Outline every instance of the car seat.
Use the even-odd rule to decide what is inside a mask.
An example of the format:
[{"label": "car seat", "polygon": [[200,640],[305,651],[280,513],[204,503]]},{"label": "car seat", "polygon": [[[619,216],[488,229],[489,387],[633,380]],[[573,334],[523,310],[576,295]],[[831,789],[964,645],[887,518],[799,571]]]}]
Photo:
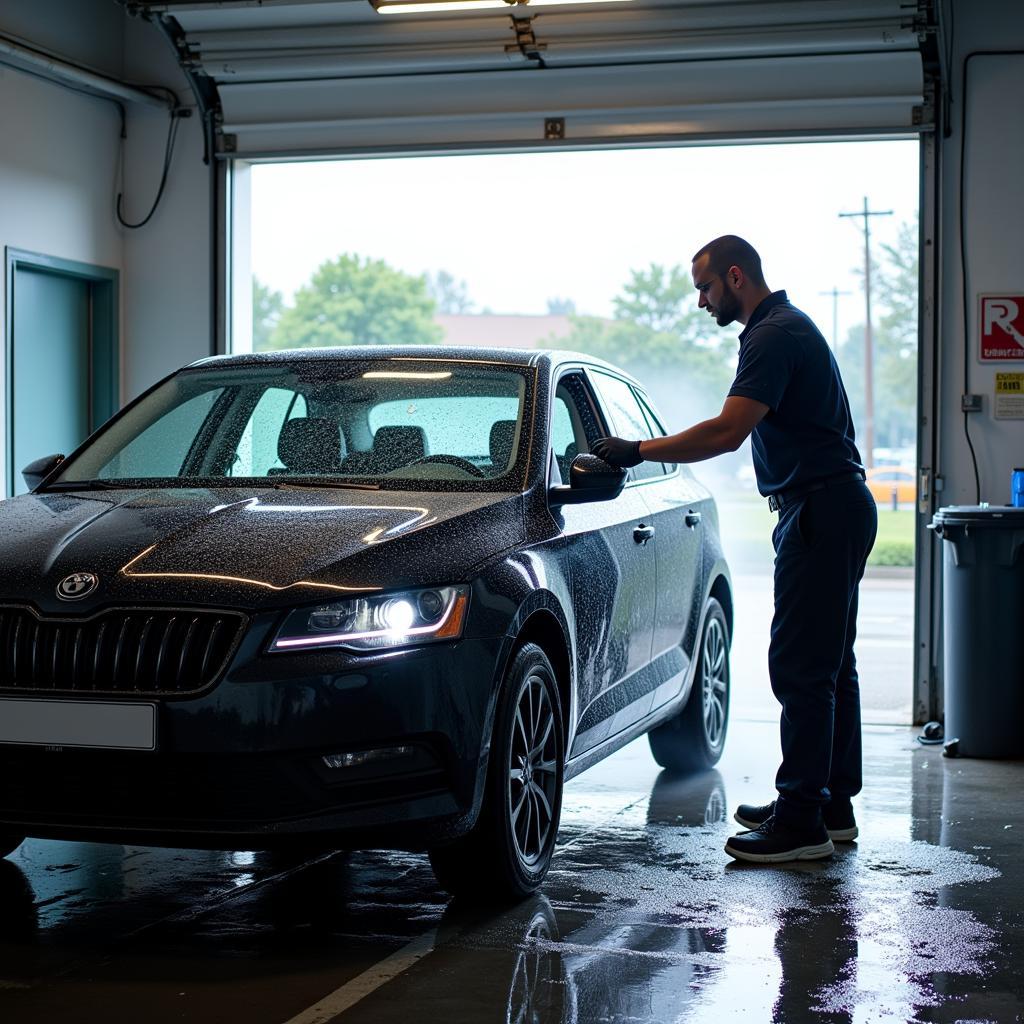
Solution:
[{"label": "car seat", "polygon": [[492,475],[497,476],[506,472],[511,458],[517,423],[517,420],[502,420],[493,422],[490,430],[489,441],[489,449]]},{"label": "car seat", "polygon": [[360,475],[382,475],[410,464],[426,456],[426,440],[423,428],[416,426],[381,426],[374,435],[372,447],[368,451],[352,453],[344,463],[344,473]]},{"label": "car seat", "polygon": [[278,457],[285,468],[270,468],[269,474],[291,473],[304,475],[335,474],[341,471],[342,453],[339,425],[332,420],[321,418],[298,418],[285,421],[278,439]]}]

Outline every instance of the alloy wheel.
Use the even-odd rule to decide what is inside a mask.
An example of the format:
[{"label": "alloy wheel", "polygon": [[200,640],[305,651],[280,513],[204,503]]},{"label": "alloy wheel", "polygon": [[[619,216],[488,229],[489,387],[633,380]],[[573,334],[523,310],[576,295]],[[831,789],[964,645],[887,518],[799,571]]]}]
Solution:
[{"label": "alloy wheel", "polygon": [[715,618],[710,618],[707,624],[702,652],[702,687],[704,728],[708,743],[713,747],[718,747],[722,740],[726,725],[727,717],[728,666],[726,637],[722,624]]},{"label": "alloy wheel", "polygon": [[557,790],[557,763],[556,718],[545,681],[532,673],[524,682],[516,701],[507,777],[507,796],[512,835],[520,861],[527,866],[535,865],[544,855],[553,825]]}]

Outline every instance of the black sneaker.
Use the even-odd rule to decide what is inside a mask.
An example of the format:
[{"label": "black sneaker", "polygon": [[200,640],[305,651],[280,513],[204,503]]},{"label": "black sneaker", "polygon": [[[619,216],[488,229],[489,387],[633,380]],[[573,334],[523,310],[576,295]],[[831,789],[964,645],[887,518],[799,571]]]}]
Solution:
[{"label": "black sneaker", "polygon": [[824,826],[820,824],[810,829],[794,829],[780,823],[772,815],[755,830],[744,832],[730,838],[725,845],[725,852],[736,859],[757,863],[775,863],[799,860],[815,860],[830,856],[834,851],[834,846]]},{"label": "black sneaker", "polygon": [[[830,839],[834,842],[852,842],[858,837],[859,833],[852,807],[849,803],[842,805],[829,803],[823,806],[822,816]],[[734,815],[736,821],[748,829],[756,829],[765,821],[774,814],[775,802],[764,805],[740,805]]]}]

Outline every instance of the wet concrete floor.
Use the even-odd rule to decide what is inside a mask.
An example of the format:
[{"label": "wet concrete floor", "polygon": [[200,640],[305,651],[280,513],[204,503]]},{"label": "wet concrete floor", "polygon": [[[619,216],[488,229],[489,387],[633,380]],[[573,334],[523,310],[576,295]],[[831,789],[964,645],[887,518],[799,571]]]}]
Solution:
[{"label": "wet concrete floor", "polygon": [[318,1024],[335,1018],[348,1022],[655,1022],[1008,1022],[1024,1020],[1024,820],[1020,813],[1024,763],[943,759],[936,748],[921,748],[908,728],[875,727],[865,734],[866,787],[856,806],[862,837],[827,861],[771,867],[737,866],[722,853],[736,803],[770,798],[778,745],[774,725],[735,721],[720,769],[681,781],[660,773],[642,739],[568,784],[558,853],[542,894],[509,911],[453,906],[436,886],[424,855],[378,852],[311,856],[205,853],[31,841],[0,866],[0,1022],[44,1021],[161,1024],[172,1021]]}]

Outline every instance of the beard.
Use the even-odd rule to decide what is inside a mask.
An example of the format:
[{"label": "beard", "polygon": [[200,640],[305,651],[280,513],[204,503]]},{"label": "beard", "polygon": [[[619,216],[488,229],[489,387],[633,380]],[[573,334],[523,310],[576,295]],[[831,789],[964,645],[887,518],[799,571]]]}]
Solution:
[{"label": "beard", "polygon": [[730,288],[727,281],[723,280],[723,292],[718,306],[714,308],[713,312],[718,326],[724,327],[734,322],[742,310],[741,303],[735,294]]}]

